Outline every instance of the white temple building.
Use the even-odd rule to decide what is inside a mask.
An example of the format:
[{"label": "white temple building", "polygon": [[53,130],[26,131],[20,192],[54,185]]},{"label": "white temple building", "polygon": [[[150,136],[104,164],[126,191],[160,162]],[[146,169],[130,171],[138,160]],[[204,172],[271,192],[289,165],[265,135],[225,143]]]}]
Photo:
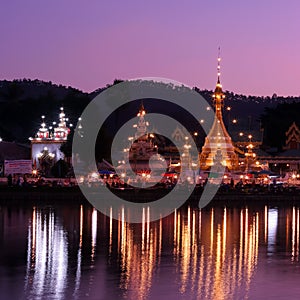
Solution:
[{"label": "white temple building", "polygon": [[[67,119],[62,106],[59,114],[59,121],[57,125],[54,121],[52,126],[47,127],[45,120],[45,116],[42,116],[42,121],[41,126],[36,134],[35,138],[30,138],[31,142],[31,157],[34,168],[44,171],[55,164],[59,159],[64,159],[64,154],[60,150],[61,145],[67,140],[68,134],[70,133],[70,129],[67,126],[68,117]],[[70,123],[70,128],[72,125]],[[58,126],[54,127],[56,125]]]}]

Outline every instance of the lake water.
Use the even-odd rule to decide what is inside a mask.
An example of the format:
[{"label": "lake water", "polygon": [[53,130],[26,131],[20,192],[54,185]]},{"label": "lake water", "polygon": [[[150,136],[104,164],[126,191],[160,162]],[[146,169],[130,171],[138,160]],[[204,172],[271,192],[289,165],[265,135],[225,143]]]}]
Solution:
[{"label": "lake water", "polygon": [[299,206],[271,207],[266,206],[252,207],[214,207],[200,210],[189,208],[180,209],[164,219],[154,222],[147,222],[147,218],[140,224],[128,224],[123,220],[117,221],[98,212],[86,203],[73,203],[67,202],[58,204],[47,204],[0,205],[0,299],[168,299],[269,299],[273,297],[277,299],[300,299],[299,226]]}]

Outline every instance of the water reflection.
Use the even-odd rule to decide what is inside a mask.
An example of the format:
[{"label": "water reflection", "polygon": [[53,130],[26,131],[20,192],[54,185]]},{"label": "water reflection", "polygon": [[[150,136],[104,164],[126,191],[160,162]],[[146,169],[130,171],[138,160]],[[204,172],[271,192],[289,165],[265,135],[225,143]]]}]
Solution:
[{"label": "water reflection", "polygon": [[268,246],[267,248],[270,253],[274,252],[274,251],[276,244],[276,240],[278,221],[278,209],[276,208],[272,209],[269,209],[268,212]]},{"label": "water reflection", "polygon": [[[73,205],[68,204],[50,207],[37,206],[25,208],[23,213],[28,219],[26,248],[25,277],[23,284],[23,292],[27,299],[133,299],[163,299],[167,297],[174,299],[231,299],[252,297],[265,293],[263,289],[253,289],[259,278],[268,276],[262,270],[277,264],[282,267],[282,259],[287,259],[286,267],[299,262],[299,207],[273,207],[263,206],[259,208],[244,207],[240,208],[216,207],[201,210],[189,208],[177,210],[170,216],[155,222],[150,222],[150,210],[144,207],[141,224],[131,224],[126,221],[122,209],[120,220],[114,220],[112,208],[108,213],[109,217],[104,216],[87,204]],[[0,220],[3,225],[0,238],[4,246],[0,251],[2,257],[8,257],[9,245],[12,229],[22,232],[25,220],[18,218],[19,210],[10,207],[1,209]],[[21,250],[25,240],[16,235]],[[297,274],[298,269],[288,269],[293,274]],[[11,247],[12,252],[18,250]]]},{"label": "water reflection", "polygon": [[[123,297],[126,298],[133,299],[131,298],[143,299],[147,296],[152,285],[152,282],[154,270],[157,265],[157,259],[160,255],[160,249],[162,241],[162,222],[156,223],[152,227],[150,221],[149,209],[145,208],[143,211],[142,223],[137,225],[131,225],[125,222],[124,218],[124,214],[122,214],[122,220],[119,221],[120,235],[118,235],[118,244],[120,244],[119,251],[121,266],[121,276],[119,288],[123,291]],[[137,234],[140,229],[141,231]]]},{"label": "water reflection", "polygon": [[[247,209],[241,210],[239,225],[232,221],[232,214],[228,216],[228,212],[225,207],[223,210],[212,209],[204,212],[188,210],[186,219],[178,213],[174,228],[182,228],[181,231],[177,231],[176,249],[178,268],[178,273],[181,274],[179,289],[181,294],[190,293],[196,298],[225,299],[247,289],[256,266],[258,254],[258,243],[259,223],[258,214],[249,218]],[[232,230],[240,228],[240,239],[239,244],[236,242],[237,234]],[[202,223],[206,225],[201,226]]]},{"label": "water reflection", "polygon": [[25,293],[35,297],[35,299],[44,299],[46,295],[51,295],[55,298],[61,298],[65,288],[68,265],[68,244],[65,231],[59,221],[55,221],[55,213],[51,210],[47,211],[37,210],[34,206],[32,214],[32,221],[28,227],[28,243],[27,266],[25,285]]},{"label": "water reflection", "polygon": [[292,256],[292,261],[298,261],[299,259],[299,208],[295,209],[297,208],[293,207],[292,212]]},{"label": "water reflection", "polygon": [[74,292],[72,296],[76,299],[78,298],[78,294],[80,285],[81,275],[81,270],[82,254],[82,250],[83,232],[83,207],[84,206],[80,205],[80,214],[79,233],[79,244],[77,256],[77,265],[76,270],[75,285]]}]

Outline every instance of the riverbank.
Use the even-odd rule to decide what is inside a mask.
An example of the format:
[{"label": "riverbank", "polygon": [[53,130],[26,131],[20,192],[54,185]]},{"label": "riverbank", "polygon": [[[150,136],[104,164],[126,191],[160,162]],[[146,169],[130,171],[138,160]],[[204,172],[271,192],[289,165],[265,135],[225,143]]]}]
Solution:
[{"label": "riverbank", "polygon": [[[49,203],[54,202],[62,202],[69,201],[81,203],[88,202],[77,185],[73,187],[60,187],[54,188],[44,187],[26,188],[10,187],[0,188],[0,204],[8,203],[12,203],[16,204],[24,202],[45,202]],[[283,192],[256,193],[258,192],[219,191],[210,203],[209,206],[214,205],[223,205],[230,206],[231,204],[235,205],[286,205],[300,204],[300,194],[298,190],[293,191]],[[117,195],[129,201],[138,202],[149,202],[158,199],[169,192],[166,190],[114,190],[113,192]],[[197,207],[202,191],[195,190],[185,203]],[[177,192],[180,196],[180,191]]]},{"label": "riverbank", "polygon": [[45,201],[59,201],[63,200],[74,201],[81,201],[85,199],[80,190],[78,186],[67,188],[57,187],[59,188],[39,187],[32,187],[26,188],[22,187],[4,187],[0,188],[0,202],[7,201],[34,201],[38,200]]}]

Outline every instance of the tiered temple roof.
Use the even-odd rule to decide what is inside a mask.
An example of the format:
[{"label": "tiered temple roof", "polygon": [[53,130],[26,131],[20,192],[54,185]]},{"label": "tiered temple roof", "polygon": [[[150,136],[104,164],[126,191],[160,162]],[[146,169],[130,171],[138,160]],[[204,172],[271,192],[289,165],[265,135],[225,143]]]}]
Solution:
[{"label": "tiered temple roof", "polygon": [[286,133],[286,149],[299,149],[300,147],[300,130],[298,126],[297,126],[295,122],[293,122],[291,126],[289,128]]},{"label": "tiered temple roof", "polygon": [[[68,120],[65,115],[63,106],[60,109],[58,125],[56,127],[52,128],[52,126],[47,127],[45,120],[45,116],[42,116],[42,121],[41,126],[36,134],[35,138],[30,138],[33,142],[37,142],[54,141],[61,142],[66,140],[70,130],[67,126],[66,120],[67,121]],[[56,125],[56,122],[53,122],[53,125]]]},{"label": "tiered temple roof", "polygon": [[226,167],[230,170],[236,170],[238,167],[238,156],[235,152],[235,148],[223,122],[222,109],[224,105],[225,94],[223,93],[222,86],[220,82],[220,56],[218,57],[217,74],[217,82],[215,90],[212,96],[214,100],[215,112],[215,116],[213,124],[211,129],[205,140],[204,146],[202,147],[202,151],[200,155],[200,168],[205,170],[208,169],[215,164],[219,163]]}]

